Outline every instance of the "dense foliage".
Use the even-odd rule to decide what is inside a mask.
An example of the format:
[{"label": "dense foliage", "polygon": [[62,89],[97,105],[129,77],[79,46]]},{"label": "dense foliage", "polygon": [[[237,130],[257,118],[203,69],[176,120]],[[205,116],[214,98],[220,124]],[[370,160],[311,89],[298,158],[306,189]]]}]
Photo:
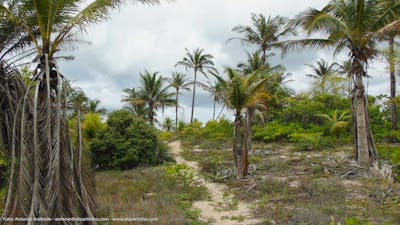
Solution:
[{"label": "dense foliage", "polygon": [[131,112],[127,110],[119,110],[113,112],[108,115],[107,124],[106,128],[98,132],[97,137],[90,142],[90,149],[94,157],[94,162],[99,169],[128,169],[136,167],[140,165],[156,165],[170,160],[170,157],[167,153],[166,147],[158,141],[156,130],[151,126],[146,123],[143,119],[136,116]]}]

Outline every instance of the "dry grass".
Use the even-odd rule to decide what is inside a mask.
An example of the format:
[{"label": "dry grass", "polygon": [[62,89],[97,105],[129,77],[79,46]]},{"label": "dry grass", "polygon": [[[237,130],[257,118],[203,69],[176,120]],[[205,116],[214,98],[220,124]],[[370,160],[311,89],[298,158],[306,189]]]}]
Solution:
[{"label": "dry grass", "polygon": [[[343,224],[347,218],[357,218],[362,222],[371,222],[375,224],[400,224],[400,185],[389,183],[372,170],[356,169],[351,163],[352,149],[345,146],[340,148],[317,151],[297,151],[295,146],[282,144],[267,145],[258,143],[254,147],[250,157],[251,168],[255,168],[248,179],[239,182],[234,179],[220,180],[228,185],[239,200],[251,202],[256,206],[254,212],[257,217],[264,218],[265,224],[329,224],[332,218]],[[224,150],[204,149],[200,151],[192,152],[193,146],[185,146],[185,156],[191,160],[199,161],[202,171],[212,177],[227,166],[233,167],[232,160],[231,152]],[[343,178],[342,176],[352,170],[356,170]]]},{"label": "dry grass", "polygon": [[[96,181],[98,197],[98,215],[101,217],[122,217],[155,218],[160,219],[153,224],[162,225],[167,225],[174,224],[178,225],[193,224],[199,224],[197,212],[191,208],[193,201],[204,199],[207,195],[205,188],[194,185],[183,185],[183,181],[176,177],[166,174],[164,166],[159,167],[138,169],[123,172],[111,171],[97,173],[96,177]],[[117,222],[109,224],[122,224]]]}]

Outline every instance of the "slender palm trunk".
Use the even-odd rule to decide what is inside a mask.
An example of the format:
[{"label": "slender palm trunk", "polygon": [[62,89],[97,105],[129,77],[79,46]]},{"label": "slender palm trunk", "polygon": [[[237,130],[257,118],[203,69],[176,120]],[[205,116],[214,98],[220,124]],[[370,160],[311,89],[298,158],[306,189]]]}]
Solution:
[{"label": "slender palm trunk", "polygon": [[213,107],[213,120],[215,120],[215,115],[216,105],[216,101],[214,98]]},{"label": "slender palm trunk", "polygon": [[262,62],[264,66],[266,63],[266,52],[267,50],[263,48],[262,51],[263,52],[262,57]]},{"label": "slender palm trunk", "polygon": [[194,110],[195,100],[196,84],[197,75],[197,71],[195,68],[194,72],[194,76],[193,91],[192,101],[191,116],[190,122],[193,123],[194,115]]},{"label": "slender palm trunk", "polygon": [[243,175],[244,177],[248,175],[248,164],[249,166],[248,157],[248,153],[251,152],[252,146],[252,128],[251,130],[252,125],[252,121],[254,113],[254,109],[250,108],[249,108],[247,112],[247,117],[245,122],[246,127],[245,129],[246,145],[243,156],[244,157],[243,164],[244,162]]},{"label": "slender palm trunk", "polygon": [[179,98],[179,88],[176,88],[176,105],[175,109],[176,113],[175,124],[175,128],[177,132],[178,122],[178,109],[179,103],[178,105],[179,100],[178,102]]},{"label": "slender palm trunk", "polygon": [[372,133],[370,129],[368,114],[367,98],[364,87],[363,82],[363,78],[364,72],[359,70],[359,71],[355,76],[355,82],[353,92],[352,101],[354,124],[354,140],[356,155],[356,159],[358,163],[363,166],[370,166],[376,156],[376,152],[372,137]]},{"label": "slender palm trunk", "polygon": [[217,116],[218,119],[220,117],[222,113],[225,108],[225,105],[223,105],[220,111]]},{"label": "slender palm trunk", "polygon": [[234,161],[236,166],[237,172],[237,179],[243,179],[247,174],[247,164],[248,160],[247,153],[248,153],[247,148],[247,126],[246,121],[244,121],[239,111],[235,114],[234,129],[233,147],[233,151]]},{"label": "slender palm trunk", "polygon": [[390,77],[390,98],[391,102],[390,106],[391,116],[391,126],[392,130],[396,130],[398,129],[397,124],[397,119],[396,104],[394,100],[396,95],[396,85],[395,70],[394,53],[394,37],[390,37],[389,42],[389,57]]}]

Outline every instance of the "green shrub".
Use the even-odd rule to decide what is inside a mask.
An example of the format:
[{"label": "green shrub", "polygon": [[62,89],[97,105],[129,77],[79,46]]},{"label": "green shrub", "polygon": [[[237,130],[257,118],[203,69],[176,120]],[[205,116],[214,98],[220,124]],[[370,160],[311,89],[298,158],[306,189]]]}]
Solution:
[{"label": "green shrub", "polygon": [[227,138],[232,138],[233,134],[233,128],[234,130],[233,124],[232,122],[226,119],[220,119],[218,120],[212,120],[207,122],[203,129],[202,133],[205,138],[212,139]]},{"label": "green shrub", "polygon": [[400,146],[384,145],[378,145],[377,148],[379,154],[381,158],[389,162],[394,165],[399,165],[400,163]]},{"label": "green shrub", "polygon": [[202,136],[202,131],[201,126],[202,128],[202,123],[199,121],[195,119],[193,123],[185,124],[187,125],[182,126],[182,130],[180,133],[180,137],[183,137],[181,138],[191,141],[189,140],[197,139]]},{"label": "green shrub", "polygon": [[271,122],[266,124],[265,127],[261,126],[254,126],[253,129],[253,139],[261,141],[260,140],[264,141],[268,143],[277,141],[286,140],[288,139],[289,135],[290,135],[295,132],[305,131],[304,130],[300,125],[296,123],[292,123],[286,124],[279,121],[273,121]]},{"label": "green shrub", "polygon": [[90,149],[94,157],[94,162],[99,169],[128,169],[136,167],[140,165],[155,165],[172,160],[168,153],[166,146],[159,142],[155,128],[147,124],[146,121],[136,116],[131,112],[127,110],[119,110],[113,112],[108,115],[107,126],[105,129],[98,132],[97,137],[90,142]]},{"label": "green shrub", "polygon": [[328,138],[322,136],[322,133],[318,132],[315,133],[294,133],[289,136],[289,141],[292,142],[299,144],[297,145],[300,151],[301,150],[320,150],[326,147],[332,147],[333,145],[332,141]]},{"label": "green shrub", "polygon": [[170,131],[162,131],[164,132],[160,132],[159,135],[158,134],[160,140],[162,141],[169,142],[173,140],[175,136],[173,135],[175,135],[174,132]]}]

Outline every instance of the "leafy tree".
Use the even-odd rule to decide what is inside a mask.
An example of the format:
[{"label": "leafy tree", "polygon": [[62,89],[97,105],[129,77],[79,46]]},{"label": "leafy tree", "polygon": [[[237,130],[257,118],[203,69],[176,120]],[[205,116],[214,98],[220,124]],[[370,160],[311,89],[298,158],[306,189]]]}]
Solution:
[{"label": "leafy tree", "polygon": [[118,110],[108,114],[107,126],[104,130],[100,130],[97,135],[90,143],[90,149],[94,156],[94,162],[97,166],[98,169],[119,169],[124,170],[133,168],[142,165],[155,165],[171,159],[167,152],[166,147],[164,146],[158,141],[156,131],[152,126],[148,124],[141,118],[127,110]]},{"label": "leafy tree", "polygon": [[171,87],[175,88],[176,92],[176,99],[175,118],[175,127],[178,127],[178,116],[179,98],[180,90],[190,90],[190,88],[188,88],[189,83],[186,75],[178,72],[174,72],[173,74],[172,72],[172,77],[168,79],[170,86]]},{"label": "leafy tree", "polygon": [[288,20],[285,18],[280,16],[272,17],[265,18],[265,16],[261,14],[253,14],[251,15],[253,26],[244,26],[240,25],[233,28],[232,31],[236,32],[243,35],[243,37],[236,37],[228,39],[228,41],[235,39],[239,39],[244,43],[254,44],[257,45],[262,54],[261,60],[262,64],[266,64],[267,52],[274,48],[282,48],[283,44],[282,38],[289,35],[295,35],[297,30],[292,26],[285,26]]},{"label": "leafy tree", "polygon": [[358,163],[362,165],[370,165],[376,159],[377,155],[376,149],[373,140],[368,115],[366,94],[363,79],[367,75],[365,69],[372,58],[376,55],[377,51],[375,47],[377,40],[376,32],[379,28],[377,21],[378,19],[378,13],[375,0],[332,0],[323,9],[319,10],[311,8],[300,14],[293,22],[296,25],[301,25],[304,30],[310,35],[316,33],[321,33],[328,36],[325,38],[308,38],[301,40],[296,40],[288,42],[285,47],[283,53],[286,53],[288,49],[296,48],[301,49],[307,47],[315,47],[320,48],[322,47],[335,46],[335,54],[345,49],[348,51],[352,61],[352,67],[351,71],[354,84],[352,95],[352,109],[354,125],[354,146]]},{"label": "leafy tree", "polygon": [[186,50],[185,57],[174,66],[176,66],[180,65],[185,67],[188,71],[188,69],[192,69],[194,72],[193,89],[192,102],[191,117],[190,121],[192,124],[194,117],[194,113],[195,97],[196,91],[197,77],[197,73],[199,72],[205,76],[207,77],[206,72],[205,70],[216,71],[214,67],[214,62],[212,61],[213,57],[211,54],[205,54],[203,49],[196,48],[192,52],[191,54],[187,48]]},{"label": "leafy tree", "polygon": [[105,129],[105,125],[101,120],[101,114],[90,112],[89,113],[85,115],[82,124],[82,130],[83,136],[86,142],[88,143],[97,136],[97,133]]}]

